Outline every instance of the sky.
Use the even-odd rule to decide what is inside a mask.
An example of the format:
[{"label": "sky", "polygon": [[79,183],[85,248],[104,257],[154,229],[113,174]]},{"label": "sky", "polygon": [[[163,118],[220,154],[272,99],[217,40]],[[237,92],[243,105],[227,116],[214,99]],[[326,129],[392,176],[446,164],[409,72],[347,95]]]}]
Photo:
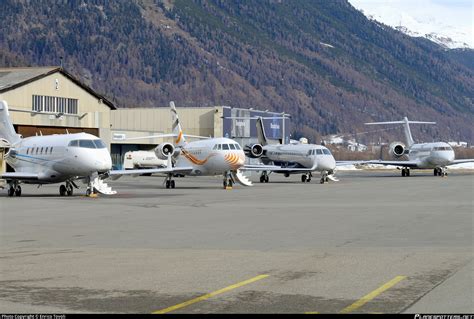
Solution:
[{"label": "sky", "polygon": [[377,20],[381,19],[383,23],[393,26],[401,25],[419,29],[414,31],[426,32],[430,31],[443,35],[442,33],[446,32],[448,36],[467,43],[474,49],[474,0],[348,0],[352,5],[358,9],[362,9],[366,14],[374,15]]}]

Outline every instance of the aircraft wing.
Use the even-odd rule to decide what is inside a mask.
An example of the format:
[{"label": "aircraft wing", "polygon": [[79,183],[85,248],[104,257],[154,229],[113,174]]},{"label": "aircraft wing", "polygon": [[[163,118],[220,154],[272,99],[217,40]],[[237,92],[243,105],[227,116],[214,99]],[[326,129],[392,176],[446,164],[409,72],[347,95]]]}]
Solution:
[{"label": "aircraft wing", "polygon": [[0,178],[7,180],[26,180],[31,181],[40,179],[38,174],[31,173],[17,172],[8,172],[0,175]]},{"label": "aircraft wing", "polygon": [[145,174],[156,174],[181,173],[185,174],[186,173],[190,173],[193,169],[193,167],[167,167],[163,168],[145,169],[122,170],[113,170],[108,173],[109,176],[118,177],[125,175],[136,175],[134,176]]},{"label": "aircraft wing", "polygon": [[[370,160],[368,161],[353,161],[352,165],[353,164],[364,165],[368,164],[387,165],[398,166],[402,167],[417,168],[420,162],[416,161],[394,161],[374,160]],[[352,164],[348,160],[345,165],[350,164]],[[343,165],[345,164],[340,164]]]},{"label": "aircraft wing", "polygon": [[317,167],[305,168],[300,168],[288,167],[273,165],[261,165],[257,164],[255,165],[246,165],[240,168],[240,170],[245,171],[262,171],[283,172],[290,172],[288,173],[295,172],[301,172],[301,173],[314,171]]},{"label": "aircraft wing", "polygon": [[464,163],[474,162],[474,159],[457,159],[459,160],[455,160],[449,164],[447,165],[452,165]]}]

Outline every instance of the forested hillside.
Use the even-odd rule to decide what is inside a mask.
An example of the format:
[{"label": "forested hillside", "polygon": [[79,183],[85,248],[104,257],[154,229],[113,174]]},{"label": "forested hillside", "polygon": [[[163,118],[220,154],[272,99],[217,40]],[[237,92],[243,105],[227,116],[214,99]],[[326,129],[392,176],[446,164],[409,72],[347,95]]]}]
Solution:
[{"label": "forested hillside", "polygon": [[[257,0],[235,1],[220,0],[130,1],[82,1],[77,0],[49,1],[3,0],[0,15],[2,26],[0,37],[0,65],[58,65],[62,56],[65,68],[122,107],[149,106],[164,106],[172,99],[180,106],[226,105],[283,111],[293,114],[292,127],[293,137],[306,136],[314,140],[322,135],[365,131],[364,122],[375,120],[395,120],[405,116],[418,120],[435,120],[439,126],[414,128],[414,136],[427,140],[434,138],[472,140],[472,125],[474,114],[474,73],[470,59],[472,52],[451,53],[427,40],[411,38],[386,26],[368,20],[345,0]],[[395,131],[383,132],[385,139]]]}]

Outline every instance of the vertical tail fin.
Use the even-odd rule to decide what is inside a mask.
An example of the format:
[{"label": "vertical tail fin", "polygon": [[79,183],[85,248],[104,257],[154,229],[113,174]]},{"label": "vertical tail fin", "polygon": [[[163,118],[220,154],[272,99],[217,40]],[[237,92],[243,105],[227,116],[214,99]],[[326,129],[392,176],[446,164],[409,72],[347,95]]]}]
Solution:
[{"label": "vertical tail fin", "polygon": [[401,121],[380,122],[368,123],[364,123],[367,125],[373,125],[394,124],[402,124],[404,128],[404,130],[406,141],[407,147],[411,147],[414,143],[409,124],[436,124],[436,122],[432,122],[414,121],[409,121],[407,117],[403,117],[405,118]]},{"label": "vertical tail fin", "polygon": [[21,136],[16,133],[13,126],[9,116],[8,107],[8,105],[6,101],[0,101],[0,138],[6,139],[12,146],[21,140]]},{"label": "vertical tail fin", "polygon": [[260,116],[259,118],[258,116],[256,126],[257,124],[257,135],[259,144],[260,144],[263,146],[268,144],[267,138],[265,132],[263,124],[263,120]]},{"label": "vertical tail fin", "polygon": [[171,101],[169,105],[170,105],[170,108],[172,120],[172,133],[176,135],[176,137],[174,141],[175,146],[184,146],[186,143],[180,123],[179,119],[175,105],[173,101]]}]

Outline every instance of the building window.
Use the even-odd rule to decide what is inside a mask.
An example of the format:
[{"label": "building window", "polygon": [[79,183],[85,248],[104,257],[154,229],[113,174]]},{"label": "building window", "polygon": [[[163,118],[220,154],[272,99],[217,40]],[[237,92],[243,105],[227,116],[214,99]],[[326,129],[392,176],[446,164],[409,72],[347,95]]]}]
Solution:
[{"label": "building window", "polygon": [[73,114],[78,114],[78,100],[76,99],[59,97],[47,96],[33,95],[32,110],[38,112],[56,113]]}]

